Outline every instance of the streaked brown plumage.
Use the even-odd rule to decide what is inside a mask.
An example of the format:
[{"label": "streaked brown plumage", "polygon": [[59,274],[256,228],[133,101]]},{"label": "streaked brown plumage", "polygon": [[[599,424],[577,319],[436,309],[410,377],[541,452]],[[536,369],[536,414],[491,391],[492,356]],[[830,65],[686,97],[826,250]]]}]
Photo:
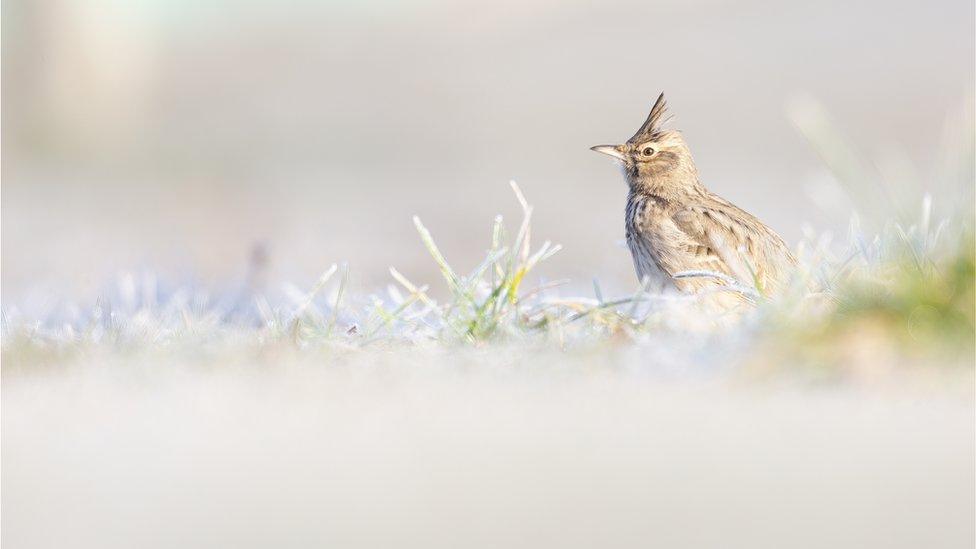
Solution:
[{"label": "streaked brown plumage", "polygon": [[715,277],[673,278],[676,274],[692,271],[710,271],[731,277],[746,287],[755,287],[765,295],[775,295],[784,285],[796,261],[782,239],[759,219],[711,192],[702,185],[689,149],[679,131],[662,128],[667,109],[663,92],[655,103],[647,119],[635,135],[624,144],[595,146],[591,149],[620,159],[629,188],[625,221],[627,241],[639,279],[647,278],[659,289],[675,288],[687,293],[713,289],[727,283]]}]

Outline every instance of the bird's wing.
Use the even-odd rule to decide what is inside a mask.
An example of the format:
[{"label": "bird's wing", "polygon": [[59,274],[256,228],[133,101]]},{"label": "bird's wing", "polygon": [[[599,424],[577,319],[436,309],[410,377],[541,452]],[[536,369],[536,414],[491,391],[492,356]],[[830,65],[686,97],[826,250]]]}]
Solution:
[{"label": "bird's wing", "polygon": [[684,207],[673,214],[672,219],[675,224],[687,237],[689,241],[698,247],[695,257],[701,257],[702,269],[715,271],[732,277],[747,287],[765,287],[769,276],[766,254],[767,240],[778,237],[756,218],[721,199],[711,198],[698,204]]}]

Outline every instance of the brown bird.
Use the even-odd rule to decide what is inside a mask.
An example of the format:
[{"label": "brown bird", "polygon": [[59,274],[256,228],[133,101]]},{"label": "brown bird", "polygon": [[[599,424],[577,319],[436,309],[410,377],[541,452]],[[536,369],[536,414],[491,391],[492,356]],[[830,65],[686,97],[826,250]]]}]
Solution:
[{"label": "brown bird", "polygon": [[[626,240],[632,255],[638,278],[659,290],[676,289],[686,293],[728,289],[729,285],[753,289],[760,295],[774,295],[783,288],[796,262],[783,239],[757,218],[706,189],[701,182],[689,148],[679,130],[663,129],[667,107],[663,92],[658,98],[645,122],[625,144],[593,146],[591,150],[612,156],[620,161],[629,187],[625,218]],[[726,294],[739,299],[740,294],[721,291],[714,294]]]}]

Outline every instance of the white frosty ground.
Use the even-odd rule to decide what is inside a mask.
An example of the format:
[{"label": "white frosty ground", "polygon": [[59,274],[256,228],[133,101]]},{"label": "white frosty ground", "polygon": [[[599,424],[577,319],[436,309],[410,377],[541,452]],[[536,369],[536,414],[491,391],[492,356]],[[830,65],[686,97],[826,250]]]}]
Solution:
[{"label": "white frosty ground", "polygon": [[721,375],[666,375],[641,361],[639,350],[562,353],[494,350],[360,351],[337,355],[289,352],[209,363],[192,359],[94,356],[44,371],[6,375],[3,384],[3,535],[5,547],[823,547],[972,547],[974,537],[974,422],[971,390],[922,389],[918,379],[883,386],[812,387],[737,381]]}]

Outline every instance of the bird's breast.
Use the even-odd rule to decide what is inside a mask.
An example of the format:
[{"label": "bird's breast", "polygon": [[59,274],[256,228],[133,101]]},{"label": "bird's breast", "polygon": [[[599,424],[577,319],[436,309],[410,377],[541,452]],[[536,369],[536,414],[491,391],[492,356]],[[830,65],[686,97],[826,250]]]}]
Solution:
[{"label": "bird's breast", "polygon": [[670,276],[660,267],[657,250],[655,250],[653,235],[653,228],[648,226],[647,218],[654,215],[654,210],[662,206],[651,196],[636,194],[632,194],[628,199],[625,215],[626,240],[631,253],[636,273],[639,280],[648,279],[648,290],[655,291],[662,291],[674,287],[674,283]]}]

